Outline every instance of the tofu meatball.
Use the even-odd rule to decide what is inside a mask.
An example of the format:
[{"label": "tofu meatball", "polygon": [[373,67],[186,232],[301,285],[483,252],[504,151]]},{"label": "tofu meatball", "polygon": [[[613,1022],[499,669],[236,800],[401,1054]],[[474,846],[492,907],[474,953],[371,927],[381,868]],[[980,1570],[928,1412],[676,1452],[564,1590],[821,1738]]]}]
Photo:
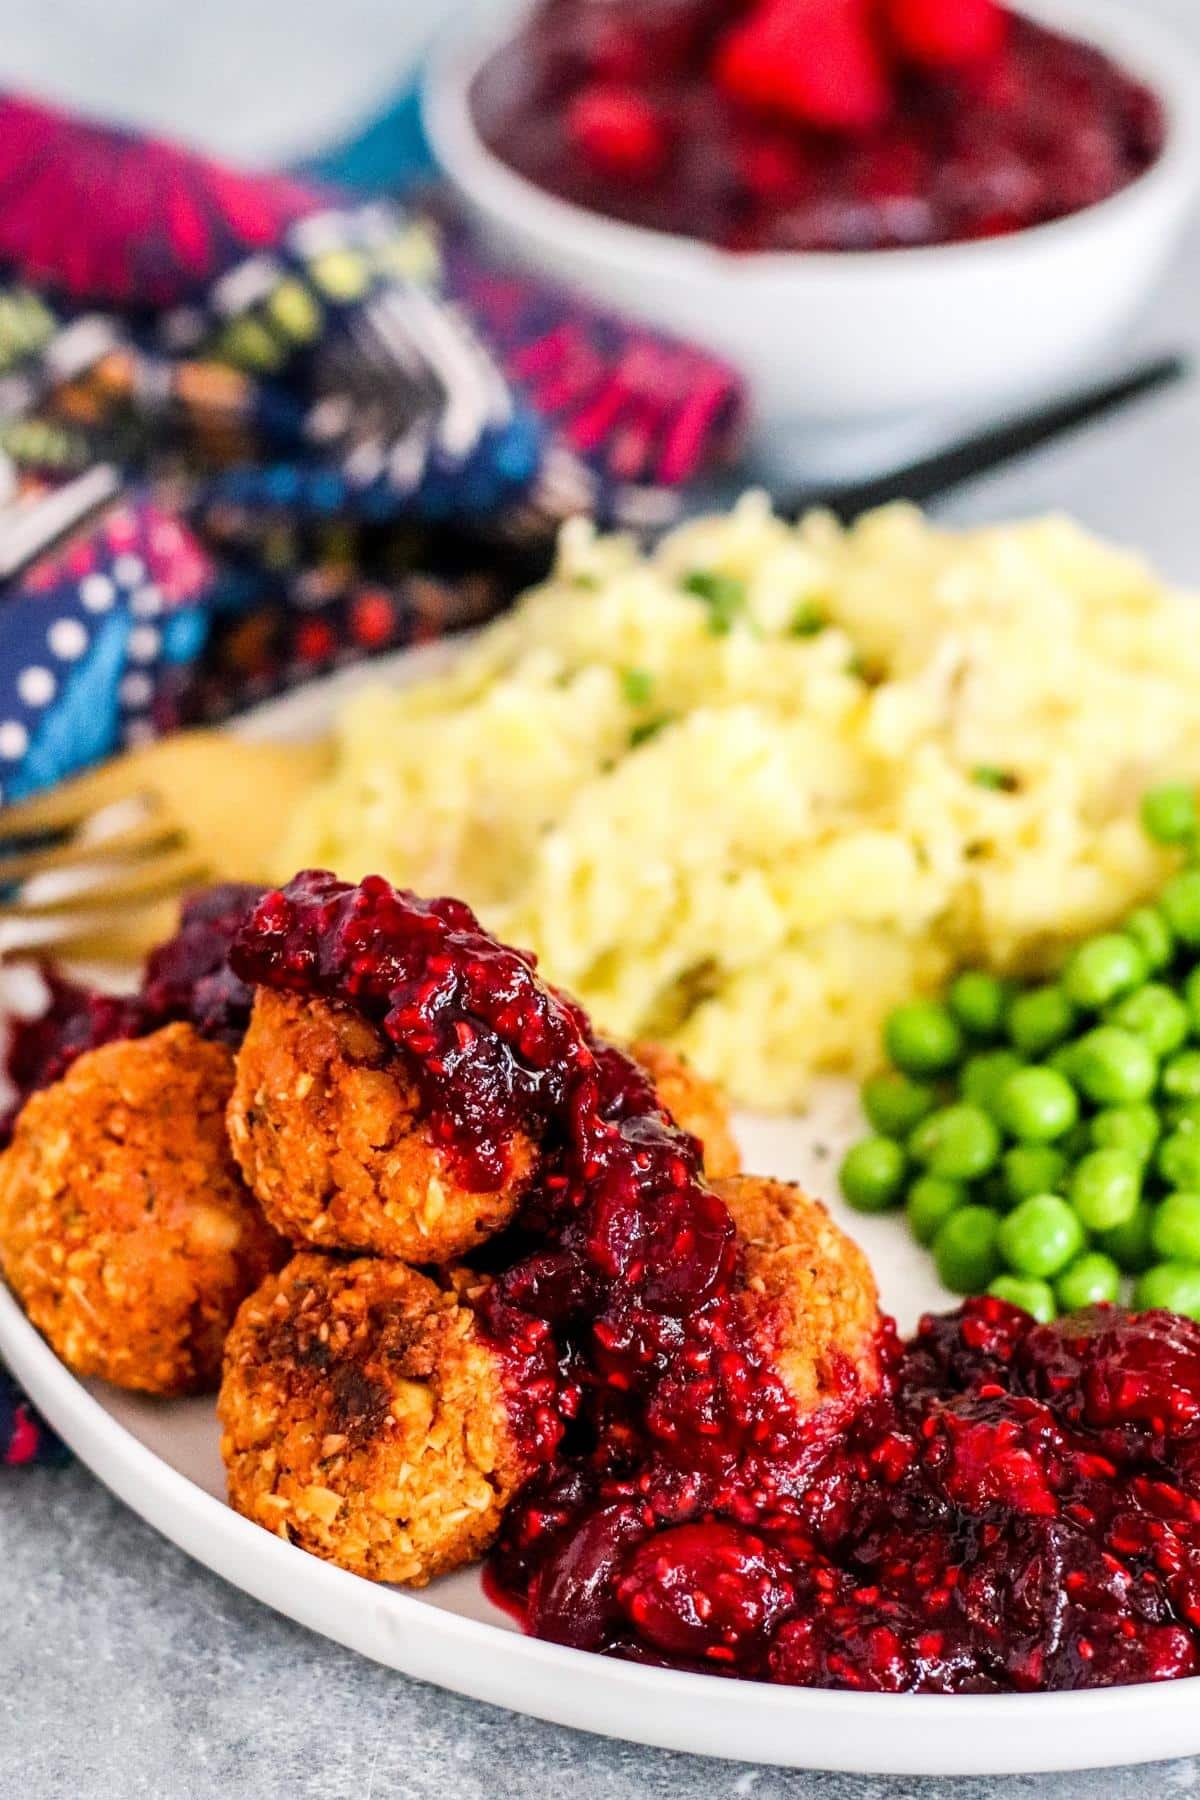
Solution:
[{"label": "tofu meatball", "polygon": [[[298,1245],[375,1253],[418,1264],[442,1264],[464,1256],[512,1221],[538,1170],[537,1148],[529,1137],[519,1133],[509,1147],[508,1170],[498,1189],[480,1192],[460,1178],[453,1153],[418,1116],[418,1098],[391,1046],[373,1024],[348,1007],[262,988],[257,993],[249,1031],[238,1056],[236,1087],[228,1118],[230,1139],[244,1175],[274,1225]],[[709,1176],[729,1175],[741,1167],[725,1104],[719,1092],[674,1054],[655,1044],[641,1043],[631,1052],[651,1076],[668,1113],[703,1144]]]},{"label": "tofu meatball", "polygon": [[745,1302],[757,1331],[770,1346],[773,1361],[801,1411],[808,1412],[856,1387],[869,1392],[880,1386],[879,1337],[881,1322],[876,1285],[866,1256],[831,1219],[824,1206],[793,1185],[759,1176],[737,1176],[713,1184],[731,1214],[744,1252]]},{"label": "tofu meatball", "polygon": [[479,1333],[473,1312],[454,1291],[401,1264],[373,1258],[345,1260],[302,1251],[245,1302],[229,1339],[218,1407],[231,1503],[247,1517],[308,1551],[373,1580],[420,1585],[484,1554],[499,1528],[503,1509],[529,1473],[508,1423],[501,1362]]},{"label": "tofu meatball", "polygon": [[9,1286],[59,1356],[77,1373],[160,1396],[210,1391],[219,1381],[224,1338],[241,1301],[283,1257],[284,1249],[242,1181],[226,1140],[224,1117],[233,1084],[233,1057],[227,1048],[203,1040],[189,1025],[175,1024],[140,1040],[114,1042],[82,1055],[59,1082],[31,1097],[18,1117],[11,1145],[0,1160],[0,1266]]},{"label": "tofu meatball", "polygon": [[476,1192],[457,1175],[454,1151],[438,1142],[430,1125],[418,1116],[418,1096],[392,1046],[369,1020],[344,1005],[259,988],[248,1032],[237,1057],[237,1077],[228,1119],[230,1141],[244,1175],[272,1223],[296,1244],[377,1254],[417,1264],[441,1264],[465,1255],[512,1220],[537,1168],[537,1149],[529,1137],[518,1132],[508,1147],[507,1171],[498,1189]]}]

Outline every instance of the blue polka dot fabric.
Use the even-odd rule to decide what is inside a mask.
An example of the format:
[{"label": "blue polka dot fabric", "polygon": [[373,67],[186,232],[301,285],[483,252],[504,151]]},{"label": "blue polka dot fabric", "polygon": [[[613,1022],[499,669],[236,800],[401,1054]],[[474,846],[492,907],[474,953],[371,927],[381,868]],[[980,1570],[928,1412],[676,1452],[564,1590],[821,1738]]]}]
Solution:
[{"label": "blue polka dot fabric", "polygon": [[106,510],[64,548],[36,559],[0,602],[0,803],[20,798],[121,747],[149,741],[165,723],[156,710],[166,671],[193,664],[209,631],[208,605],[216,580],[215,568],[188,528],[145,495],[134,492]]}]

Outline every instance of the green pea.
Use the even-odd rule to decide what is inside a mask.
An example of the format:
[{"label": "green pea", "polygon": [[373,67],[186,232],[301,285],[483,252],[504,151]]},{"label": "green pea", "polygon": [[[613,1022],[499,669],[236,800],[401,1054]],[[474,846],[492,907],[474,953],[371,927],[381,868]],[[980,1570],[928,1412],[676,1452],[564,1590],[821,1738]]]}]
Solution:
[{"label": "green pea", "polygon": [[954,1293],[965,1295],[982,1293],[998,1272],[998,1256],[997,1247],[998,1221],[994,1212],[983,1206],[967,1205],[952,1212],[942,1225],[933,1242],[933,1254],[939,1276],[944,1285]]},{"label": "green pea", "polygon": [[967,1059],[961,1070],[959,1084],[964,1100],[994,1114],[998,1094],[1009,1077],[1025,1066],[1020,1058],[1010,1050],[999,1049],[979,1052]]},{"label": "green pea", "polygon": [[997,1097],[997,1113],[1001,1123],[1017,1139],[1028,1142],[1048,1142],[1060,1138],[1076,1124],[1079,1115],[1078,1098],[1069,1080],[1059,1072],[1043,1066],[1031,1066],[1011,1075]]},{"label": "green pea", "polygon": [[906,1214],[911,1231],[919,1243],[927,1246],[931,1244],[945,1221],[957,1208],[966,1203],[967,1189],[963,1184],[926,1175],[918,1178],[909,1189],[906,1201]]},{"label": "green pea", "polygon": [[1142,1203],[1130,1219],[1113,1230],[1099,1234],[1098,1241],[1100,1248],[1115,1260],[1121,1269],[1133,1274],[1139,1273],[1149,1267],[1155,1259],[1151,1238],[1154,1211],[1149,1204]]},{"label": "green pea", "polygon": [[1145,1100],[1153,1090],[1159,1070],[1153,1053],[1143,1039],[1118,1027],[1105,1025],[1096,1028],[1075,1043],[1072,1065],[1076,1081],[1088,1098],[1100,1107]]},{"label": "green pea", "polygon": [[1185,1101],[1200,1098],[1200,1051],[1193,1050],[1181,1052],[1169,1060],[1163,1067],[1161,1084],[1163,1093],[1171,1099]]},{"label": "green pea", "polygon": [[1112,1257],[1092,1250],[1077,1258],[1057,1277],[1056,1286],[1057,1299],[1064,1310],[1071,1312],[1102,1304],[1115,1302],[1120,1295],[1121,1271]]},{"label": "green pea", "polygon": [[997,1036],[1002,1029],[1008,997],[1006,985],[987,971],[971,970],[960,974],[951,985],[947,997],[951,1012],[966,1031],[975,1037],[988,1038]]},{"label": "green pea", "polygon": [[1045,1065],[1063,1075],[1074,1084],[1075,1080],[1075,1065],[1077,1045],[1076,1041],[1070,1040],[1057,1047],[1045,1060]]},{"label": "green pea", "polygon": [[895,1009],[886,1022],[884,1036],[886,1050],[891,1060],[900,1071],[914,1077],[920,1077],[943,1072],[961,1060],[964,1046],[961,1028],[947,1008],[932,1001],[915,1001]]},{"label": "green pea", "polygon": [[901,1073],[884,1073],[869,1079],[862,1088],[862,1102],[865,1114],[875,1131],[881,1135],[902,1140],[906,1138],[921,1119],[934,1109],[938,1099],[935,1090],[926,1084],[915,1082]]},{"label": "green pea", "polygon": [[1139,1310],[1162,1309],[1200,1320],[1200,1265],[1177,1261],[1159,1262],[1140,1276],[1134,1291],[1134,1304]]},{"label": "green pea", "polygon": [[1000,1223],[997,1242],[1000,1253],[1013,1272],[1042,1279],[1054,1276],[1067,1266],[1083,1249],[1086,1241],[1083,1227],[1073,1208],[1060,1196],[1048,1194],[1026,1199]]},{"label": "green pea", "polygon": [[1062,984],[1068,998],[1074,1005],[1083,1008],[1098,1009],[1144,982],[1149,971],[1145,956],[1132,938],[1120,933],[1107,933],[1085,941],[1075,950],[1063,971]]},{"label": "green pea", "polygon": [[1098,1149],[1083,1158],[1075,1167],[1070,1180],[1070,1198],[1082,1224],[1090,1231],[1110,1230],[1128,1221],[1136,1211],[1141,1197],[1142,1167],[1133,1153],[1118,1149]]},{"label": "green pea", "polygon": [[1057,1306],[1054,1291],[1043,1281],[1010,1275],[1000,1275],[991,1282],[987,1290],[988,1294],[1030,1314],[1040,1323],[1048,1324],[1057,1317]]},{"label": "green pea", "polygon": [[1187,1038],[1191,1024],[1188,1008],[1170,988],[1160,983],[1148,983],[1118,1002],[1107,1015],[1108,1022],[1142,1037],[1157,1058],[1164,1058],[1177,1051]]},{"label": "green pea", "polygon": [[1167,967],[1173,959],[1175,946],[1171,930],[1161,911],[1155,907],[1147,905],[1135,909],[1124,922],[1123,930],[1141,949],[1150,969],[1157,972]]},{"label": "green pea", "polygon": [[1058,1148],[1041,1144],[1018,1144],[1006,1151],[1002,1159],[1006,1199],[1011,1206],[1031,1196],[1055,1191],[1063,1180],[1068,1166],[1066,1158]]},{"label": "green pea", "polygon": [[848,1151],[841,1164],[840,1181],[846,1202],[859,1211],[871,1213],[887,1210],[899,1200],[906,1171],[906,1160],[903,1148],[888,1138],[877,1136],[863,1139]]},{"label": "green pea", "polygon": [[1091,1141],[1097,1149],[1117,1149],[1129,1151],[1142,1162],[1148,1161],[1153,1152],[1160,1133],[1160,1118],[1154,1107],[1145,1102],[1112,1107],[1097,1112],[1090,1121]]},{"label": "green pea", "polygon": [[1065,1040],[1074,1026],[1075,1011],[1063,988],[1056,984],[1048,984],[1019,993],[1011,1002],[1006,1021],[1008,1034],[1015,1047],[1030,1058],[1041,1057]]},{"label": "green pea", "polygon": [[1166,883],[1160,894],[1158,904],[1176,938],[1186,945],[1193,947],[1200,945],[1200,869],[1187,868],[1180,871]]},{"label": "green pea", "polygon": [[1200,1263],[1200,1192],[1177,1192],[1168,1195],[1155,1210],[1151,1230],[1151,1241],[1154,1249],[1163,1259]]},{"label": "green pea", "polygon": [[1157,1153],[1156,1166],[1165,1183],[1172,1188],[1195,1192],[1200,1190],[1200,1136],[1193,1131],[1180,1131],[1176,1130],[1162,1140]]},{"label": "green pea", "polygon": [[1189,786],[1181,783],[1162,785],[1146,791],[1141,803],[1141,822],[1146,833],[1154,842],[1164,845],[1186,844],[1194,838],[1199,824],[1195,791]]},{"label": "green pea", "polygon": [[948,1180],[971,1181],[986,1173],[997,1162],[1000,1146],[999,1133],[991,1117],[979,1107],[961,1103],[937,1110],[919,1124],[909,1140],[909,1148],[914,1159],[925,1167],[929,1173]]},{"label": "green pea", "polygon": [[1167,1108],[1167,1122],[1171,1131],[1188,1135],[1200,1134],[1200,1101],[1196,1099],[1170,1103]]}]

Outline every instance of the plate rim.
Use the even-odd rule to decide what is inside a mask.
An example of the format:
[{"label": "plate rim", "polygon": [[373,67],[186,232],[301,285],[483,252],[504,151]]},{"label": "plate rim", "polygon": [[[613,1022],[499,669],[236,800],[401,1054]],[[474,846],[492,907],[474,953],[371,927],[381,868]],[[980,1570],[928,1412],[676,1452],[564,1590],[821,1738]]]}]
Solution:
[{"label": "plate rim", "polygon": [[[56,1356],[0,1280],[0,1353],[37,1408],[100,1483],[178,1549],[254,1599],[323,1637],[404,1674],[545,1722],[654,1748],[776,1766],[872,1775],[976,1776],[1077,1771],[1200,1753],[1200,1677],[1070,1693],[1011,1695],[900,1695],[788,1687],[634,1664],[524,1636],[438,1604],[435,1587],[416,1594],[371,1583],[264,1531],[167,1462],[102,1405]],[[396,686],[444,670],[477,634],[473,632],[404,649],[306,682],[230,721],[226,729],[247,738],[300,739],[330,724],[333,705],[346,694],[375,684]],[[728,1704],[713,1706],[718,1682]]]}]

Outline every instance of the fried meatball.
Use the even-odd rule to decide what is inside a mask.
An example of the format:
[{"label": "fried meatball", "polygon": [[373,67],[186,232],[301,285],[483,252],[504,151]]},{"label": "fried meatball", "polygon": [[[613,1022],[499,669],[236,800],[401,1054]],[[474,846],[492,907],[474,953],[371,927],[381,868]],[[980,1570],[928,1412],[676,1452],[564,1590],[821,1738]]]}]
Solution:
[{"label": "fried meatball", "polygon": [[382,1033],[360,1014],[344,1005],[258,989],[249,1029],[237,1059],[237,1078],[228,1117],[229,1138],[244,1175],[271,1221],[296,1244],[372,1253],[420,1264],[446,1263],[466,1254],[511,1221],[535,1173],[538,1153],[529,1137],[518,1132],[509,1145],[506,1177],[495,1191],[474,1192],[458,1176],[453,1151],[437,1143],[428,1123],[419,1118],[418,1094]]},{"label": "fried meatball", "polygon": [[755,1176],[737,1176],[713,1184],[733,1218],[744,1251],[745,1298],[756,1328],[771,1346],[772,1359],[802,1412],[844,1393],[853,1381],[870,1392],[880,1380],[878,1334],[881,1323],[876,1285],[866,1256],[832,1221],[823,1205],[791,1184]]},{"label": "fried meatball", "polygon": [[229,1337],[218,1409],[231,1503],[244,1515],[316,1555],[374,1580],[420,1585],[484,1554],[498,1530],[503,1510],[528,1473],[509,1428],[500,1363],[477,1331],[474,1313],[453,1291],[401,1264],[373,1258],[345,1260],[302,1251],[245,1302]]},{"label": "fried meatball", "polygon": [[698,1140],[703,1150],[705,1173],[711,1181],[737,1174],[741,1168],[741,1157],[732,1129],[728,1106],[719,1088],[696,1072],[683,1057],[661,1045],[650,1041],[639,1041],[631,1046],[630,1053],[651,1078],[662,1104],[678,1126]]},{"label": "fried meatball", "polygon": [[176,1024],[140,1040],[115,1042],[82,1055],[60,1082],[32,1096],[18,1118],[11,1146],[0,1159],[0,1265],[11,1289],[60,1357],[78,1373],[149,1393],[174,1395],[211,1390],[218,1384],[224,1338],[241,1301],[286,1254],[240,1177],[227,1143],[223,1118],[233,1085],[233,1057],[227,1048],[205,1041],[188,1025]]}]

